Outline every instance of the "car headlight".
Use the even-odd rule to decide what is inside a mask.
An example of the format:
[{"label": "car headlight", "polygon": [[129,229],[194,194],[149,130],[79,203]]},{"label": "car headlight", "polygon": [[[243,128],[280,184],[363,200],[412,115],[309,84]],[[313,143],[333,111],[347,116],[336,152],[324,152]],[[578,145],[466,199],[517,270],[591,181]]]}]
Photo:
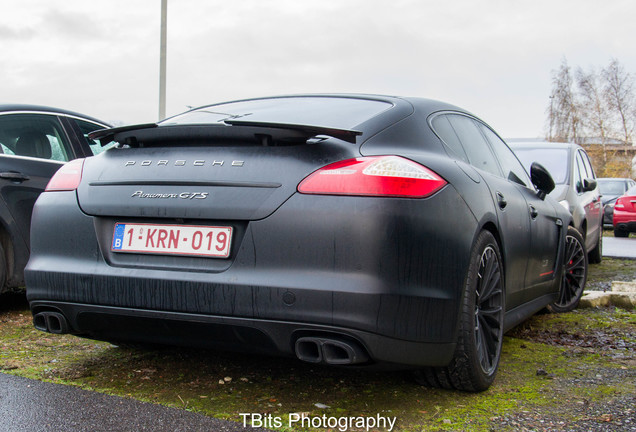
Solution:
[{"label": "car headlight", "polygon": [[559,201],[559,205],[560,203],[566,210],[570,211],[570,209],[569,204],[567,200],[561,200],[563,201]]}]

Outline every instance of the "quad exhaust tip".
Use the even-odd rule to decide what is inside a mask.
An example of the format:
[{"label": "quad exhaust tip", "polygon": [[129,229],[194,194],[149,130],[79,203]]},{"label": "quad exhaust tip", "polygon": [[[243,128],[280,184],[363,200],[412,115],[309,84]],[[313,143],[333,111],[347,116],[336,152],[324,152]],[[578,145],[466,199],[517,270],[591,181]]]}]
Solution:
[{"label": "quad exhaust tip", "polygon": [[312,363],[322,363],[332,365],[347,365],[364,363],[369,361],[369,357],[365,350],[357,343],[338,339],[319,337],[300,337],[295,344],[295,352],[297,357],[301,360]]},{"label": "quad exhaust tip", "polygon": [[33,320],[34,326],[37,330],[57,334],[64,334],[69,333],[69,325],[67,320],[64,315],[58,312],[52,312],[48,311],[46,312],[42,312],[35,314]]}]

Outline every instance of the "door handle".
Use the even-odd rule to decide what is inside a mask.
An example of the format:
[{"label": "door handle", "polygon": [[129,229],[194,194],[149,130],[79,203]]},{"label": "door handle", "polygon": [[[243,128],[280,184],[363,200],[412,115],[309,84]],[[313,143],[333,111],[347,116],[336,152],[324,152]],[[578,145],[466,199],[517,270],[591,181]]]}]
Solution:
[{"label": "door handle", "polygon": [[536,208],[532,205],[529,206],[530,210],[530,213],[531,217],[533,220],[537,218],[538,214],[538,212]]},{"label": "door handle", "polygon": [[504,196],[501,192],[496,192],[497,199],[499,208],[502,210],[507,206],[507,202]]},{"label": "door handle", "polygon": [[30,177],[22,173],[18,172],[1,172],[0,174],[0,178],[7,179],[13,181],[20,182],[25,181],[30,179]]}]

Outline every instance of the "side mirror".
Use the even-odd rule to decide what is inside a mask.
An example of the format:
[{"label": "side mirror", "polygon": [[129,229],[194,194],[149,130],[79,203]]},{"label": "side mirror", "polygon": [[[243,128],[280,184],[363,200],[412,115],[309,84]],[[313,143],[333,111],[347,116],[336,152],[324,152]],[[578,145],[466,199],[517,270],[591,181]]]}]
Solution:
[{"label": "side mirror", "polygon": [[541,200],[544,200],[547,194],[549,194],[555,187],[555,183],[547,169],[537,162],[533,162],[530,169],[532,183],[536,187],[538,191],[538,195]]},{"label": "side mirror", "polygon": [[583,180],[582,191],[585,192],[593,191],[597,186],[597,181],[594,179],[589,179],[589,178]]}]

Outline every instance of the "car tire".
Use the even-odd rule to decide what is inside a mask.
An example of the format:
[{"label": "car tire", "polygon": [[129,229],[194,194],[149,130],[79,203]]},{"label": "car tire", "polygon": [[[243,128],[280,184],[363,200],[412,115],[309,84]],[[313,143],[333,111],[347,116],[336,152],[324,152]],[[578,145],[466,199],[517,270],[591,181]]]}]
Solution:
[{"label": "car tire", "polygon": [[588,262],[591,264],[598,264],[602,262],[602,258],[603,236],[603,228],[602,223],[599,227],[599,237],[598,242],[594,249],[591,250],[588,255]]},{"label": "car tire", "polygon": [[614,236],[620,238],[624,238],[629,236],[629,232],[625,230],[617,229],[615,227],[614,232]]},{"label": "car tire", "polygon": [[551,313],[559,313],[572,311],[577,307],[585,287],[588,266],[587,255],[585,251],[583,239],[579,231],[572,227],[568,227],[566,238],[563,273],[560,284],[558,297],[556,301],[548,305],[547,308]]},{"label": "car tire", "polygon": [[505,304],[502,257],[498,245],[493,235],[487,231],[482,231],[478,237],[472,249],[469,268],[462,297],[459,319],[459,329],[457,343],[453,358],[448,366],[426,368],[415,372],[415,378],[418,383],[430,386],[474,392],[487,390],[494,380],[498,366],[502,347]]}]

